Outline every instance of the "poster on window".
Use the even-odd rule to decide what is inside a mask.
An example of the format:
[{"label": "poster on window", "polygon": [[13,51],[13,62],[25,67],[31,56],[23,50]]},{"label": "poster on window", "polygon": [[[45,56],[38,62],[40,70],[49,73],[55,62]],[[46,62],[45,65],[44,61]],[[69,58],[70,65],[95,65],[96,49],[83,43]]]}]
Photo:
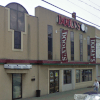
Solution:
[{"label": "poster on window", "polygon": [[96,38],[90,38],[90,63],[96,63]]},{"label": "poster on window", "polygon": [[67,38],[68,30],[64,30],[62,31],[61,40],[61,60],[64,62],[68,62],[67,54],[66,47],[66,42]]}]

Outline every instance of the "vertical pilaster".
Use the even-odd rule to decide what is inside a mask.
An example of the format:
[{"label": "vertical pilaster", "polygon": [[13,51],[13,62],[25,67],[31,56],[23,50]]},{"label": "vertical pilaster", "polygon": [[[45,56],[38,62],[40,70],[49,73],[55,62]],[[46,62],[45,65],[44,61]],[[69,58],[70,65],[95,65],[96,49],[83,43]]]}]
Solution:
[{"label": "vertical pilaster", "polygon": [[63,78],[63,70],[61,70],[63,69],[59,70],[59,92],[62,92]]}]

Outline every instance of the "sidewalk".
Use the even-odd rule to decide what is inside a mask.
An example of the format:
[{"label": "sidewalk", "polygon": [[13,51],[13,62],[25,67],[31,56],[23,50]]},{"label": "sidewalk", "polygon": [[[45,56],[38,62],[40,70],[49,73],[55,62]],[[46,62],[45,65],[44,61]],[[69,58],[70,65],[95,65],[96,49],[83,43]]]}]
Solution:
[{"label": "sidewalk", "polygon": [[[82,93],[93,91],[93,88],[80,88],[82,89],[77,89],[68,91],[55,93],[46,95],[39,97],[34,97],[22,99],[15,99],[18,100],[74,100],[74,94],[84,94]],[[100,93],[100,88],[99,91]]]}]

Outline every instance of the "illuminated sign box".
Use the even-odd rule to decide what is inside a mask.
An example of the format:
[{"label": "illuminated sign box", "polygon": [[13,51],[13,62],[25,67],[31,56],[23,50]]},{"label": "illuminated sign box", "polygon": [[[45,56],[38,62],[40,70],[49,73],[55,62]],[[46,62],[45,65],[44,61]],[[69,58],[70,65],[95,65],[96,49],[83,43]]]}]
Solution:
[{"label": "illuminated sign box", "polygon": [[21,65],[17,64],[4,64],[4,68],[7,69],[31,69],[32,67],[32,65],[23,65],[19,64]]}]

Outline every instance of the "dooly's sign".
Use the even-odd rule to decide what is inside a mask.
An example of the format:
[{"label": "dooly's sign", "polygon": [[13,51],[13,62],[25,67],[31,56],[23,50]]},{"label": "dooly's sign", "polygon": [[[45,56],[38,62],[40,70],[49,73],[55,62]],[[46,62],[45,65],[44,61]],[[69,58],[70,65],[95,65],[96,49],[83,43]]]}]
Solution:
[{"label": "dooly's sign", "polygon": [[67,38],[68,30],[64,30],[62,31],[61,42],[61,60],[64,62],[68,62],[67,54],[66,47],[66,42]]},{"label": "dooly's sign", "polygon": [[90,38],[90,63],[96,63],[96,39],[94,38]]},{"label": "dooly's sign", "polygon": [[87,27],[83,24],[77,23],[75,20],[69,19],[65,17],[62,18],[61,15],[58,15],[57,18],[57,23],[60,25],[62,25],[70,28],[79,30],[83,32],[87,32]]}]

